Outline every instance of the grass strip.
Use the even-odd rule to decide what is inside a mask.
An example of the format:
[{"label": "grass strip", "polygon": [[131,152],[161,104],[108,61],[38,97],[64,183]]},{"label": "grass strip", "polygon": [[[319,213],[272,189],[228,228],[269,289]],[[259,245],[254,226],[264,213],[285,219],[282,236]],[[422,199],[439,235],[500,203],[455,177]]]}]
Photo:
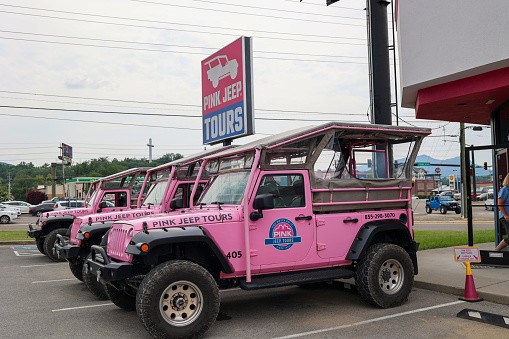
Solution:
[{"label": "grass strip", "polygon": [[[455,246],[464,246],[468,245],[468,231],[445,231],[423,230],[414,230],[414,235],[415,241],[420,242],[419,250],[450,247]],[[495,242],[494,234],[494,230],[474,230],[473,235],[474,243],[482,243]]]},{"label": "grass strip", "polygon": [[13,241],[34,240],[31,238],[27,238],[27,234],[26,231],[20,231],[0,231],[0,241]]}]

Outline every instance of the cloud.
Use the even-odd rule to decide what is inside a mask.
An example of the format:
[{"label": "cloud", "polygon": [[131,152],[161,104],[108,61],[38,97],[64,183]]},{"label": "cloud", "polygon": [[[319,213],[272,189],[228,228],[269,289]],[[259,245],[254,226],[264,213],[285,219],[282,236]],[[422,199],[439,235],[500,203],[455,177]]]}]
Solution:
[{"label": "cloud", "polygon": [[79,77],[74,77],[66,80],[65,82],[65,86],[70,89],[82,89],[86,88],[91,89],[96,89],[104,87],[110,87],[110,82],[105,80],[93,79],[87,76],[83,76]]}]

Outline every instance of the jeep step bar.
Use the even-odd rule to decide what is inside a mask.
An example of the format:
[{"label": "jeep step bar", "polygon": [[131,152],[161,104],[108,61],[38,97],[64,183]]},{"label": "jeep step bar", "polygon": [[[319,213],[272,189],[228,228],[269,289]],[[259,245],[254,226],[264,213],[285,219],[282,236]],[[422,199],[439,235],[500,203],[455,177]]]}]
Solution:
[{"label": "jeep step bar", "polygon": [[240,288],[246,290],[253,290],[265,288],[269,288],[287,286],[291,285],[312,283],[330,280],[333,279],[347,279],[355,276],[355,272],[348,269],[335,267],[333,268],[328,268],[309,271],[309,270],[302,272],[293,272],[272,274],[260,276],[252,276],[252,281],[249,283],[244,280],[240,280]]}]

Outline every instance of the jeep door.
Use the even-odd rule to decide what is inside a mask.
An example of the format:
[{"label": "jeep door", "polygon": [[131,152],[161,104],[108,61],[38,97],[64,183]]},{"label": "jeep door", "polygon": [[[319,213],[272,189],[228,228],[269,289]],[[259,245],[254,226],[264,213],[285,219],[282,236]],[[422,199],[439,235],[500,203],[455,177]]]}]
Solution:
[{"label": "jeep door", "polygon": [[254,196],[262,194],[272,194],[274,201],[274,209],[266,209],[262,211],[263,217],[255,221],[250,219],[250,239],[251,265],[266,265],[297,262],[305,259],[315,241],[314,236],[315,220],[312,212],[309,179],[307,171],[263,171],[260,175],[256,184],[249,208],[250,213],[255,211],[253,207]]},{"label": "jeep door", "polygon": [[126,190],[103,191],[102,197],[101,197],[97,206],[101,206],[101,203],[106,203],[106,207],[101,208],[99,213],[103,213],[117,211],[121,211],[129,209],[130,199],[130,193],[128,189],[124,189]]}]

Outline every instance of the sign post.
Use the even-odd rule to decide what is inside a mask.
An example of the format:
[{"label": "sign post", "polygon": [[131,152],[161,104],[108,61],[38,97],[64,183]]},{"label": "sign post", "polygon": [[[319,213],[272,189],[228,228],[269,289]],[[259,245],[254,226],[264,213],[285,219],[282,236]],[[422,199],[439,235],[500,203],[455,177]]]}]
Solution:
[{"label": "sign post", "polygon": [[472,302],[482,301],[483,299],[478,297],[476,291],[471,269],[470,262],[481,262],[480,251],[478,246],[468,246],[463,247],[454,247],[454,260],[457,262],[464,262],[466,266],[466,277],[464,297],[458,299],[462,300]]},{"label": "sign post", "polygon": [[202,114],[203,144],[215,144],[222,141],[226,145],[231,144],[232,139],[248,135],[254,134],[253,94],[252,73],[252,39],[247,37],[241,37],[207,58],[201,62],[202,82]]}]

